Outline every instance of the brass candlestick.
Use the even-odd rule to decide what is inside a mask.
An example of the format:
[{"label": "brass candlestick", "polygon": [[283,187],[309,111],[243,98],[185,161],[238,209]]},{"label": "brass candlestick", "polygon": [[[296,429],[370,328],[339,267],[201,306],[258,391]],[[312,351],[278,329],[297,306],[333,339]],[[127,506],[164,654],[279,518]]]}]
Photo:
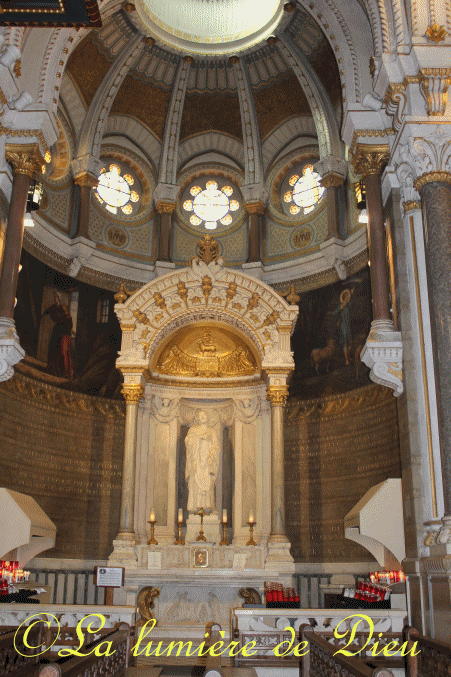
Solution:
[{"label": "brass candlestick", "polygon": [[183,539],[182,540],[181,532],[183,523],[183,519],[182,521],[177,521],[178,533],[178,538],[176,539],[174,544],[177,545],[184,545],[185,543]]},{"label": "brass candlestick", "polygon": [[223,532],[223,536],[222,539],[219,544],[221,546],[228,546],[229,544],[228,539],[227,541],[226,536],[227,522],[222,521],[221,523]]},{"label": "brass candlestick", "polygon": [[248,524],[250,531],[250,536],[249,540],[246,544],[246,546],[255,546],[258,544],[254,541],[253,537],[254,527],[256,526],[256,522],[250,522],[250,521],[246,524]]},{"label": "brass candlestick", "polygon": [[203,527],[203,522],[204,512],[202,507],[198,512],[197,514],[200,515],[201,519],[200,529],[198,537],[197,536],[196,541],[202,541],[206,542],[206,538],[204,534]]},{"label": "brass candlestick", "polygon": [[148,542],[148,545],[158,545],[158,541],[155,538],[155,525],[157,521],[155,519],[153,520],[149,520],[148,522],[151,526],[151,537]]}]

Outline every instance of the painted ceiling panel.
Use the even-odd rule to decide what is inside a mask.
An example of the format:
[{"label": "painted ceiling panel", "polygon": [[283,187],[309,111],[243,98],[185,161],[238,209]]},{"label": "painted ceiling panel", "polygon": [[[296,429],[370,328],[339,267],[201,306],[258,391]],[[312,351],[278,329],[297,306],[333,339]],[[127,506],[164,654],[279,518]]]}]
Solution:
[{"label": "painted ceiling panel", "polygon": [[90,33],[75,49],[68,60],[67,69],[84,100],[84,103],[89,106],[97,90],[100,86],[111,65],[111,61],[107,60],[105,54],[100,52],[94,34]]},{"label": "painted ceiling panel", "polygon": [[212,130],[227,133],[242,141],[242,131],[238,95],[230,96],[187,94],[184,107],[182,121],[180,137],[181,141],[191,135]]},{"label": "painted ceiling panel", "polygon": [[128,115],[138,120],[148,127],[157,137],[161,139],[163,135],[165,121],[169,104],[170,91],[155,87],[150,83],[145,83],[129,74],[124,80],[118,92],[112,107],[111,114],[117,114]]},{"label": "painted ceiling panel", "polygon": [[302,89],[295,75],[292,74],[282,81],[272,85],[264,89],[253,92],[258,123],[259,125],[261,138],[263,139],[267,136],[286,119],[292,116],[304,116],[311,117],[311,111],[308,102]]}]

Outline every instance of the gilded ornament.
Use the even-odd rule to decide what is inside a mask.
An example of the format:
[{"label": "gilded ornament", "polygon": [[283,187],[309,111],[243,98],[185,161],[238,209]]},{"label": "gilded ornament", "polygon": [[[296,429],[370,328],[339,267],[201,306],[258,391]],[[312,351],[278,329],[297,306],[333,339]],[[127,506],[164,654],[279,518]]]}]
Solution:
[{"label": "gilded ornament", "polygon": [[143,385],[134,383],[128,384],[123,384],[121,390],[122,393],[127,404],[138,404],[142,398],[144,394],[144,389]]},{"label": "gilded ornament", "polygon": [[197,243],[198,256],[198,260],[202,261],[208,265],[209,263],[218,259],[219,255],[219,244],[210,234],[206,233]]},{"label": "gilded ornament", "polygon": [[279,313],[278,311],[274,311],[269,314],[268,314],[263,322],[259,328],[260,329],[264,328],[265,327],[270,326],[276,322],[276,321],[279,317]]},{"label": "gilded ornament", "polygon": [[248,202],[244,204],[245,209],[248,214],[264,214],[265,212],[265,206],[263,202],[259,200],[258,201],[252,202]]},{"label": "gilded ornament", "polygon": [[380,176],[383,170],[388,162],[390,153],[389,152],[389,145],[358,144],[352,162],[355,173],[363,176],[363,177],[376,174]]},{"label": "gilded ornament", "polygon": [[21,61],[20,59],[15,62],[13,69],[14,74],[16,77],[20,77],[21,75]]},{"label": "gilded ornament", "polygon": [[158,588],[147,586],[140,590],[137,597],[137,609],[140,615],[137,625],[138,627],[142,627],[155,618],[152,611],[155,605],[154,600],[160,596],[160,591]]},{"label": "gilded ornament", "polygon": [[260,298],[260,295],[256,293],[253,293],[251,297],[249,298],[247,307],[243,315],[254,309],[258,306]]},{"label": "gilded ornament", "polygon": [[210,277],[206,275],[206,276],[203,277],[202,282],[201,288],[206,300],[206,307],[208,304],[208,299],[211,293],[212,289],[212,281]]},{"label": "gilded ornament", "polygon": [[177,293],[182,300],[185,304],[186,307],[188,307],[188,291],[184,282],[182,281],[181,281],[177,283]]},{"label": "gilded ornament", "polygon": [[299,302],[300,298],[300,296],[296,293],[295,288],[296,287],[292,284],[289,289],[288,293],[284,296],[290,305],[295,305]]},{"label": "gilded ornament", "polygon": [[137,318],[138,322],[138,323],[147,325],[152,326],[152,325],[149,319],[146,314],[139,310],[135,310],[134,312],[133,310],[133,315]]},{"label": "gilded ornament", "polygon": [[174,211],[176,206],[175,203],[161,200],[157,202],[156,209],[158,213],[168,213],[172,214]]},{"label": "gilded ornament", "polygon": [[93,188],[97,187],[98,183],[98,178],[87,172],[83,172],[74,178],[74,183],[82,187],[86,187]]},{"label": "gilded ornament", "polygon": [[410,211],[412,211],[421,210],[421,206],[420,202],[416,201],[408,201],[403,203],[404,214],[405,214]]},{"label": "gilded ornament", "polygon": [[37,143],[31,144],[11,144],[7,143],[5,155],[6,159],[12,166],[14,175],[23,174],[32,179],[34,174],[39,174],[41,170],[44,161]]},{"label": "gilded ornament", "polygon": [[117,303],[123,304],[125,301],[132,293],[127,290],[124,283],[121,283],[119,291],[114,295],[114,297]]},{"label": "gilded ornament", "polygon": [[155,292],[153,296],[156,306],[162,310],[167,311],[165,312],[169,314],[167,310],[166,303],[160,292]]},{"label": "gilded ornament", "polygon": [[228,287],[226,291],[226,302],[225,307],[226,309],[228,305],[231,300],[236,296],[237,292],[237,284],[234,282],[230,282]]},{"label": "gilded ornament", "polygon": [[123,2],[122,5],[123,10],[128,13],[135,11],[135,6],[133,3],[129,2]]},{"label": "gilded ornament", "polygon": [[433,171],[435,172],[426,173],[422,175],[415,180],[413,185],[415,189],[419,192],[425,185],[429,183],[440,182],[451,183],[451,173],[446,171]]},{"label": "gilded ornament", "polygon": [[227,378],[257,374],[259,370],[257,362],[251,351],[244,342],[229,329],[205,326],[187,328],[179,331],[170,342],[155,359],[153,370],[161,374],[183,377],[212,378]]},{"label": "gilded ornament", "polygon": [[446,37],[447,33],[443,25],[438,25],[436,21],[434,24],[430,25],[426,31],[426,36],[432,41],[438,43],[444,41]]},{"label": "gilded ornament", "polygon": [[288,396],[288,385],[267,385],[267,398],[270,402],[272,406],[285,406]]}]

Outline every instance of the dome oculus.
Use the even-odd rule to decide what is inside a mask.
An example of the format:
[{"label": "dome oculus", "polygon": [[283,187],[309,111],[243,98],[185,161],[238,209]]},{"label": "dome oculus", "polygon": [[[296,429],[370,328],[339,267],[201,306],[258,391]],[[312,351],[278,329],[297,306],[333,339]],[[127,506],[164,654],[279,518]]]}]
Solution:
[{"label": "dome oculus", "polygon": [[233,199],[228,199],[233,195],[234,189],[228,185],[224,186],[220,189],[217,182],[213,180],[207,180],[204,190],[200,185],[195,185],[190,188],[190,194],[195,199],[186,199],[183,203],[183,209],[187,212],[193,212],[189,219],[192,226],[199,226],[203,221],[206,229],[213,230],[217,228],[218,221],[225,226],[229,225],[233,222],[233,217],[231,213],[238,210],[240,206],[239,200]]},{"label": "dome oculus", "polygon": [[121,169],[118,164],[113,163],[108,166],[103,167],[98,178],[98,186],[96,187],[95,194],[99,202],[111,213],[117,214],[119,207],[124,214],[128,215],[133,212],[133,207],[132,203],[138,203],[140,199],[139,193],[135,190],[130,190],[135,182],[134,178],[128,173],[121,175]]},{"label": "dome oculus", "polygon": [[135,0],[135,6],[141,20],[155,37],[178,49],[203,53],[228,53],[247,48],[265,39],[271,34],[281,19],[285,0],[259,0],[258,12],[255,11],[255,0],[191,0],[185,3],[168,2],[167,0]]}]

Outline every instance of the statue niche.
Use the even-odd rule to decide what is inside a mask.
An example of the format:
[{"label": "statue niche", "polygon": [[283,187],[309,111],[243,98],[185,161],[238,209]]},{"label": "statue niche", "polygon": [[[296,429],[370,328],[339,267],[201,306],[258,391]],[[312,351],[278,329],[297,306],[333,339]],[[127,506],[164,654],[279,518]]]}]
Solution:
[{"label": "statue niche", "polygon": [[187,508],[189,512],[196,512],[202,508],[207,512],[215,511],[215,486],[218,470],[220,449],[216,431],[208,426],[208,416],[206,412],[199,409],[196,413],[195,425],[191,426],[185,438],[186,452],[186,464],[185,477],[188,483],[188,501]]}]

